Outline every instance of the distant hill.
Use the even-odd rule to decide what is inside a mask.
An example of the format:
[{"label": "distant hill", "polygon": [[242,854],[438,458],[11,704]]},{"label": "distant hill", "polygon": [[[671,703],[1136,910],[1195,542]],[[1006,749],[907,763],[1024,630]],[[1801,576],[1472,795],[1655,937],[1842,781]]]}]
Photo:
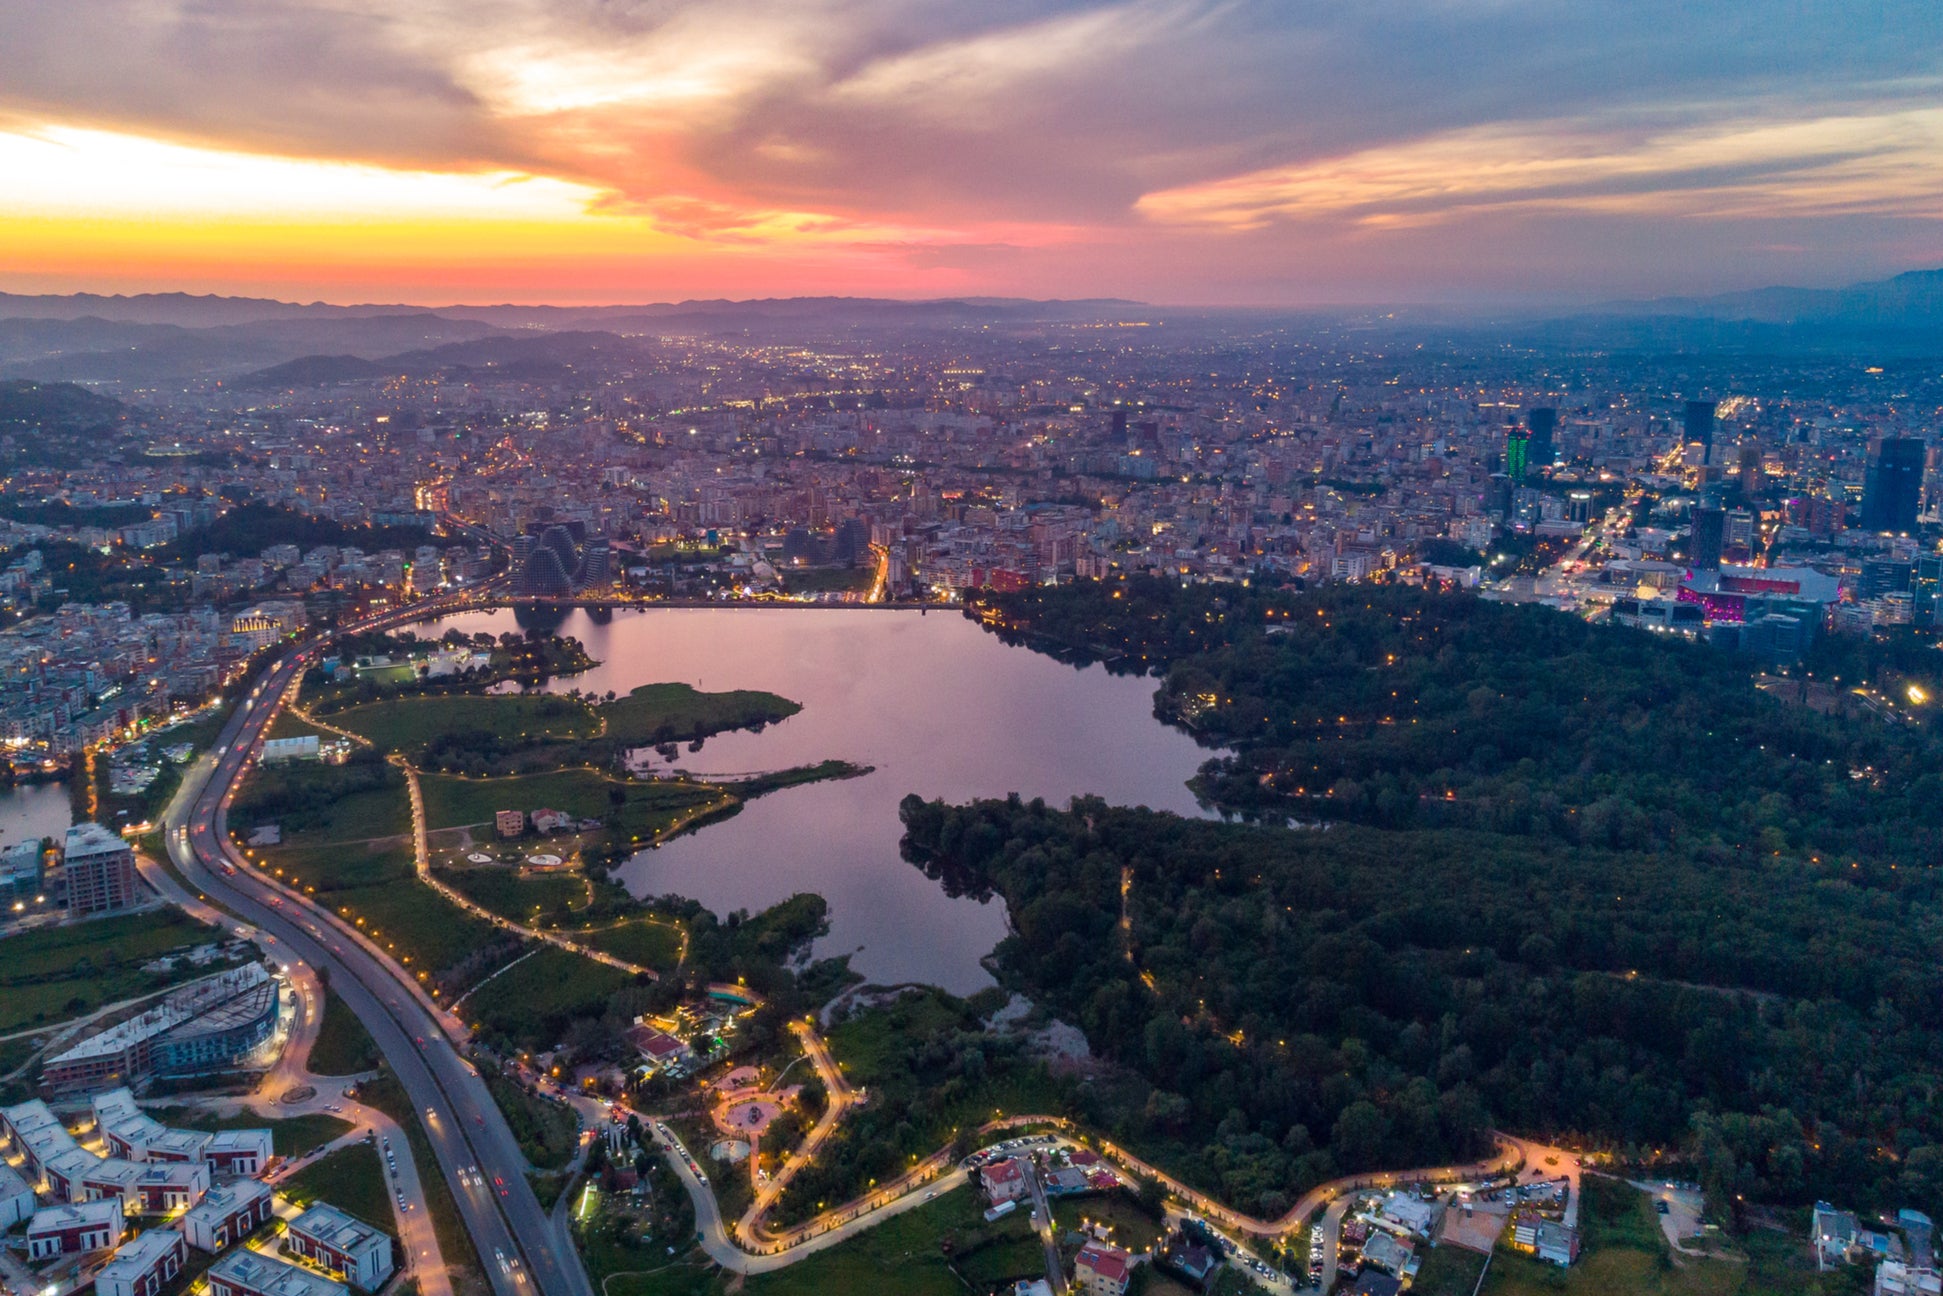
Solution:
[{"label": "distant hill", "polygon": [[41,383],[24,380],[0,380],[0,430],[43,430],[53,432],[90,431],[117,423],[127,411],[121,402],[70,383]]},{"label": "distant hill", "polygon": [[244,375],[234,380],[232,386],[256,389],[279,389],[329,385],[342,382],[372,379],[392,371],[379,362],[352,355],[309,355]]},{"label": "distant hill", "polygon": [[21,380],[0,380],[0,475],[19,467],[69,468],[91,460],[112,459],[127,440],[120,435],[131,411],[121,402],[70,383],[43,383]]},{"label": "distant hill", "polygon": [[0,373],[33,379],[118,383],[138,383],[188,378],[232,379],[305,356],[353,356],[368,361],[399,352],[492,335],[500,331],[483,321],[452,319],[422,310],[362,316],[273,318],[203,327],[116,321],[89,316],[72,319],[32,318],[0,319]]},{"label": "distant hill", "polygon": [[1851,326],[1900,328],[1943,325],[1943,268],[1905,272],[1887,280],[1867,282],[1836,289],[1776,287],[1712,296],[1653,299],[1603,304],[1591,314],[1704,318],[1778,324],[1837,324]]}]

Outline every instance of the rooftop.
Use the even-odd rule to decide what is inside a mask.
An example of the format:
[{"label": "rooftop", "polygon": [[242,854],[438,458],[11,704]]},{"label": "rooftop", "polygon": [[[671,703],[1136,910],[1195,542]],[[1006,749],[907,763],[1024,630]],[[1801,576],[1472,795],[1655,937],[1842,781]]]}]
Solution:
[{"label": "rooftop", "polygon": [[327,1203],[318,1202],[290,1223],[291,1230],[302,1233],[332,1247],[346,1252],[355,1250],[382,1236],[378,1230]]},{"label": "rooftop", "polygon": [[65,838],[64,852],[69,859],[116,852],[130,849],[127,842],[117,834],[97,823],[83,822],[68,828]]},{"label": "rooftop", "polygon": [[349,1288],[317,1273],[282,1260],[242,1248],[235,1248],[220,1258],[207,1271],[210,1279],[221,1280],[270,1296],[349,1296]]},{"label": "rooftop", "polygon": [[181,1234],[171,1228],[152,1228],[116,1251],[112,1259],[97,1275],[97,1280],[116,1278],[131,1281],[137,1279],[160,1259],[178,1250],[183,1244]]}]

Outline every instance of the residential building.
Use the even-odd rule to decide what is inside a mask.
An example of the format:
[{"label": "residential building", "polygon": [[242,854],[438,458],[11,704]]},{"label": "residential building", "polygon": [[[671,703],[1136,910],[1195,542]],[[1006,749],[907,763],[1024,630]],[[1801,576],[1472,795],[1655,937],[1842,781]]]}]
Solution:
[{"label": "residential building", "polygon": [[95,1277],[96,1296],[158,1296],[182,1269],[188,1258],[183,1235],[172,1228],[163,1227],[150,1229],[119,1249],[109,1263]]},{"label": "residential building", "polygon": [[35,1196],[32,1188],[22,1176],[4,1162],[0,1162],[0,1233],[4,1233],[33,1214],[36,1206]]},{"label": "residential building", "polygon": [[1522,1209],[1514,1216],[1511,1243],[1513,1248],[1562,1267],[1568,1267],[1578,1259],[1580,1243],[1577,1231],[1558,1222],[1547,1219]]},{"label": "residential building", "polygon": [[980,1171],[981,1186],[990,1202],[994,1205],[1023,1197],[1028,1191],[1024,1168],[1021,1162],[1014,1158],[1009,1158],[984,1167]]},{"label": "residential building", "polygon": [[1810,1241],[1820,1264],[1847,1263],[1850,1250],[1854,1244],[1857,1227],[1855,1217],[1851,1212],[1838,1210],[1826,1202],[1816,1202],[1811,1213]]},{"label": "residential building", "polygon": [[495,811],[495,828],[497,836],[502,839],[514,839],[523,835],[526,826],[524,810],[511,809]]},{"label": "residential building", "polygon": [[1876,1267],[1873,1290],[1874,1296],[1943,1296],[1943,1274],[1932,1268],[1921,1268],[1898,1260],[1886,1260]]},{"label": "residential building", "polygon": [[119,1201],[96,1201],[76,1204],[58,1204],[38,1211],[29,1222],[26,1231],[28,1260],[40,1261],[105,1249],[117,1245],[125,1231],[125,1214]]},{"label": "residential building", "polygon": [[234,1248],[216,1260],[206,1273],[209,1296],[349,1296],[350,1288],[316,1272],[274,1257],[243,1248]]},{"label": "residential building", "polygon": [[94,1095],[92,1106],[98,1128],[111,1155],[136,1162],[199,1162],[212,1136],[206,1132],[171,1129],[141,1110],[131,1091],[124,1087]]},{"label": "residential building", "polygon": [[66,833],[62,874],[66,885],[67,909],[72,918],[127,908],[143,899],[130,845],[118,835],[97,823],[85,822],[72,826]]},{"label": "residential building", "polygon": [[274,1038],[282,1019],[283,1000],[279,983],[262,964],[253,963],[195,981],[171,993],[156,1007],[87,1038],[43,1063],[42,1086],[53,1093],[82,1093],[125,1086],[156,1075],[175,1076],[211,1073],[269,1061],[256,1053]]},{"label": "residential building", "polygon": [[374,1291],[381,1287],[393,1268],[391,1238],[387,1234],[321,1201],[290,1223],[285,1241],[285,1250],[303,1258],[362,1291]]},{"label": "residential building", "polygon": [[1131,1256],[1127,1251],[1099,1242],[1087,1242],[1075,1258],[1073,1288],[1081,1296],[1122,1296],[1129,1284],[1132,1270]]},{"label": "residential building", "polygon": [[181,1218],[180,1225],[188,1243],[205,1252],[216,1253],[241,1240],[273,1216],[274,1197],[268,1186],[254,1179],[242,1179],[216,1187]]},{"label": "residential building", "polygon": [[266,1128],[244,1128],[217,1131],[204,1151],[204,1159],[214,1173],[246,1177],[259,1175],[268,1168],[273,1158],[272,1131]]}]

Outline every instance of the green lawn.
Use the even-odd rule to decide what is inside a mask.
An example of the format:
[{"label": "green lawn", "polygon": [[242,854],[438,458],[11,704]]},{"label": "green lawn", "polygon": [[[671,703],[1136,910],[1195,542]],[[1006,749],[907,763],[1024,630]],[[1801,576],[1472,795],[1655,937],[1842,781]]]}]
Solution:
[{"label": "green lawn", "polygon": [[364,920],[362,926],[385,949],[413,970],[423,969],[434,975],[456,966],[501,935],[488,921],[468,915],[435,891],[417,882],[410,848],[377,844],[355,844],[346,846],[283,848],[261,853],[272,868],[283,868],[285,879],[315,889],[315,898],[343,916]]},{"label": "green lawn", "polygon": [[552,873],[522,878],[513,868],[495,865],[436,871],[439,879],[485,909],[518,922],[532,924],[544,920],[548,923],[571,921],[571,911],[585,907],[591,898],[589,885],[578,873]]},{"label": "green lawn", "polygon": [[519,1144],[522,1155],[534,1166],[542,1170],[559,1171],[569,1163],[578,1145],[578,1122],[572,1109],[562,1102],[529,1092],[508,1076],[501,1074],[489,1076],[488,1087]]},{"label": "green lawn", "polygon": [[336,993],[326,986],[322,1022],[310,1057],[309,1068],[314,1074],[330,1076],[352,1075],[375,1067],[380,1059],[377,1046],[360,1020]]},{"label": "green lawn", "polygon": [[327,717],[332,723],[367,737],[382,751],[413,752],[440,735],[483,731],[503,740],[539,738],[566,740],[595,737],[600,726],[591,709],[578,701],[553,695],[529,694],[491,695],[458,694],[442,696],[398,698],[351,708]]},{"label": "green lawn", "polygon": [[355,1127],[349,1122],[327,1114],[309,1114],[280,1118],[266,1118],[247,1112],[225,1117],[217,1117],[196,1108],[180,1107],[153,1110],[151,1114],[164,1124],[172,1127],[210,1131],[245,1128],[269,1128],[272,1133],[274,1154],[287,1159],[303,1155],[349,1132]]},{"label": "green lawn", "polygon": [[1162,1240],[1163,1231],[1160,1225],[1146,1215],[1122,1192],[1089,1195],[1053,1203],[1053,1219],[1061,1231],[1077,1228],[1082,1221],[1107,1224],[1113,1231],[1112,1238],[1115,1245],[1133,1251],[1144,1250]]},{"label": "green lawn", "polygon": [[172,908],[14,934],[0,941],[0,1033],[68,1019],[113,1002],[154,992],[194,974],[193,968],[162,976],[143,972],[140,965],[164,954],[221,939],[221,933]]},{"label": "green lawn", "polygon": [[378,1149],[372,1143],[357,1143],[329,1154],[285,1180],[278,1191],[300,1207],[324,1201],[390,1233],[393,1220],[393,1196]]},{"label": "green lawn", "polygon": [[632,974],[597,963],[567,951],[546,945],[478,987],[463,1004],[462,1015],[488,1035],[532,1047],[551,1047],[576,1017],[601,1016],[608,1000],[618,991],[635,983]]},{"label": "green lawn", "polygon": [[613,702],[601,705],[596,712],[607,724],[607,735],[623,744],[639,746],[662,741],[685,741],[695,737],[784,719],[802,710],[798,703],[771,693],[747,689],[705,694],[682,682],[644,685]]},{"label": "green lawn", "polygon": [[1423,1259],[1421,1269],[1410,1290],[1420,1296],[1471,1296],[1477,1287],[1477,1281],[1486,1263],[1485,1256],[1458,1246],[1446,1244],[1421,1252]]},{"label": "green lawn", "polygon": [[820,1296],[824,1293],[901,1293],[905,1296],[962,1296],[967,1288],[947,1267],[944,1245],[950,1241],[953,1258],[977,1292],[991,1289],[983,1279],[1044,1273],[1041,1249],[1021,1211],[986,1225],[973,1192],[960,1189],[887,1221],[840,1244],[778,1271],[748,1277],[744,1290],[750,1296]]},{"label": "green lawn", "polygon": [[572,933],[574,939],[591,948],[658,971],[674,968],[680,956],[682,939],[681,929],[672,920],[636,919],[611,927],[590,932]]},{"label": "green lawn", "polygon": [[[618,815],[618,829],[623,839],[647,840],[687,809],[699,804],[727,800],[727,794],[718,789],[683,782],[620,780],[590,769],[570,769],[530,775],[489,778],[467,778],[433,773],[420,776],[429,830],[490,823],[499,809],[553,809],[581,818],[604,820]],[[542,839],[529,838],[520,844],[536,848],[544,844]]]},{"label": "green lawn", "polygon": [[409,800],[403,774],[368,755],[341,767],[312,762],[288,762],[254,769],[244,783],[230,814],[231,824],[247,838],[250,827],[271,823],[281,826],[284,844],[295,845],[366,840],[410,833]]},{"label": "green lawn", "polygon": [[334,739],[337,735],[330,734],[306,722],[287,708],[279,711],[266,733],[266,738],[275,739],[316,735],[323,739]]}]

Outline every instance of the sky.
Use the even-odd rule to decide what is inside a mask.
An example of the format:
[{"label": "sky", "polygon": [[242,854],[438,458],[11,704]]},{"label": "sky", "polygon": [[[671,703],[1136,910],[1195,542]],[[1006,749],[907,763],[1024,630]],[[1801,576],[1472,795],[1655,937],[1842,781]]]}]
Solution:
[{"label": "sky", "polygon": [[1289,306],[1394,302],[1548,303],[1730,290],[1776,283],[1828,286],[1943,264],[1943,6],[1932,0],[1145,0],[144,0],[0,0],[0,289],[25,292],[186,290],[338,301],[593,303],[793,295],[1122,297],[1160,304]]}]

